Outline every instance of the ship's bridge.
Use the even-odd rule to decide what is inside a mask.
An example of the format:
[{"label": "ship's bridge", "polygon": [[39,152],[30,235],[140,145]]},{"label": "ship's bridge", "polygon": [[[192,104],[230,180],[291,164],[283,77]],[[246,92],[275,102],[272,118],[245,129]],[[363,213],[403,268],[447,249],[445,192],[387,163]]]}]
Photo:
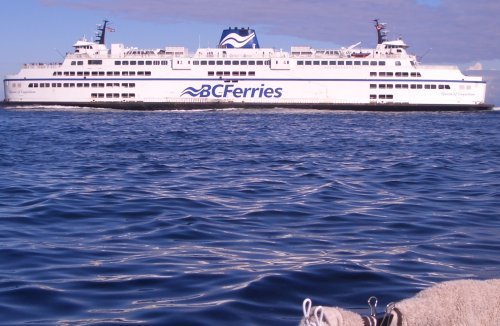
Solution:
[{"label": "ship's bridge", "polygon": [[105,54],[109,51],[108,50],[104,44],[100,44],[93,42],[88,41],[84,39],[77,41],[73,46],[75,49],[74,54],[85,54],[92,55],[101,54]]}]

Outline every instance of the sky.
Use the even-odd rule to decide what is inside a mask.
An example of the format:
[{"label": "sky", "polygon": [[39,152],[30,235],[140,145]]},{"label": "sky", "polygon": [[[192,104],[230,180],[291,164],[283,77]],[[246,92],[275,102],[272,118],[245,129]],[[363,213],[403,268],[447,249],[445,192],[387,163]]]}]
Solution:
[{"label": "sky", "polygon": [[[105,19],[111,20],[115,33],[108,33],[107,43],[120,43],[141,48],[162,48],[166,46],[186,46],[193,52],[199,47],[216,47],[222,29],[229,27],[251,27],[256,29],[261,47],[271,47],[288,51],[292,45],[308,45],[318,48],[337,48],[361,42],[361,47],[375,47],[376,36],[372,20],[376,18],[388,24],[389,38],[395,39],[401,37],[410,45],[410,51],[420,57],[424,64],[456,64],[464,70],[473,69],[471,73],[484,75],[489,84],[490,99],[500,104],[500,0],[271,0],[187,0],[181,1],[155,0],[1,0],[0,25],[3,34],[0,55],[0,72],[2,76],[17,72],[23,63],[38,62],[60,62],[64,54],[72,50],[72,45],[82,37],[92,38],[98,23]],[[3,98],[3,83],[0,90]]]}]

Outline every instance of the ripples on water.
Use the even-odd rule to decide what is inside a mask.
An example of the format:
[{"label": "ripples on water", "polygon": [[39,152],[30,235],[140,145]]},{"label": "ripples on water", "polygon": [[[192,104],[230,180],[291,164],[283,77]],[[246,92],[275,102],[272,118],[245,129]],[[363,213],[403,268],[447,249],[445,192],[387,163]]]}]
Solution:
[{"label": "ripples on water", "polygon": [[435,282],[459,278],[499,278],[500,176],[500,113],[368,113],[283,111],[279,110],[202,112],[121,112],[101,110],[4,110],[0,111],[0,315],[6,323],[65,324],[93,324],[244,325],[296,324],[301,316],[301,301],[310,296],[314,303],[348,308],[363,307],[369,295],[377,295],[381,305],[410,296]]}]

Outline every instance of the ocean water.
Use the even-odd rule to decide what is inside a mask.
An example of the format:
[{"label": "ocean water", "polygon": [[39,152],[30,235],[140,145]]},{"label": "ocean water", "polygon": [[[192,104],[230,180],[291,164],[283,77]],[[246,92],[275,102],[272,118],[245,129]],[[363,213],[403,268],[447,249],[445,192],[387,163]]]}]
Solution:
[{"label": "ocean water", "polygon": [[308,297],[318,304],[365,310],[367,298],[375,294],[381,311],[387,303],[406,298],[437,282],[463,278],[485,279],[500,277],[500,112],[369,113],[286,110],[238,110],[178,112],[132,112],[92,109],[58,108],[2,109],[0,113],[0,312],[1,324],[70,325],[296,325],[302,316],[302,300]]}]

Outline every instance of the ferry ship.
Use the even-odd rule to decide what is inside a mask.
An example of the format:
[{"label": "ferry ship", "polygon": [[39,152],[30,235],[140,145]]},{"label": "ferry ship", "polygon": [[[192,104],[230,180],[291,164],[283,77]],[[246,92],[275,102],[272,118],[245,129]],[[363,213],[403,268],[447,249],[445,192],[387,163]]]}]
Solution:
[{"label": "ferry ship", "polygon": [[424,65],[417,61],[417,57],[407,52],[408,46],[402,39],[388,40],[386,26],[377,19],[374,24],[377,35],[376,48],[362,49],[358,44],[338,49],[317,49],[307,46],[292,46],[290,52],[260,47],[255,30],[248,28],[229,28],[224,30],[216,48],[199,48],[193,55],[184,47],[167,47],[159,49],[141,49],[113,43],[109,49],[104,39],[110,28],[107,19],[98,28],[95,41],[82,39],[73,44],[74,52],[66,54],[63,63],[45,64],[24,64],[19,73],[4,78],[5,99],[3,104],[9,106],[36,105],[62,105],[140,110],[151,109],[284,108],[362,110],[488,110],[493,106],[485,103],[486,84],[481,77],[466,76],[455,66]]}]

